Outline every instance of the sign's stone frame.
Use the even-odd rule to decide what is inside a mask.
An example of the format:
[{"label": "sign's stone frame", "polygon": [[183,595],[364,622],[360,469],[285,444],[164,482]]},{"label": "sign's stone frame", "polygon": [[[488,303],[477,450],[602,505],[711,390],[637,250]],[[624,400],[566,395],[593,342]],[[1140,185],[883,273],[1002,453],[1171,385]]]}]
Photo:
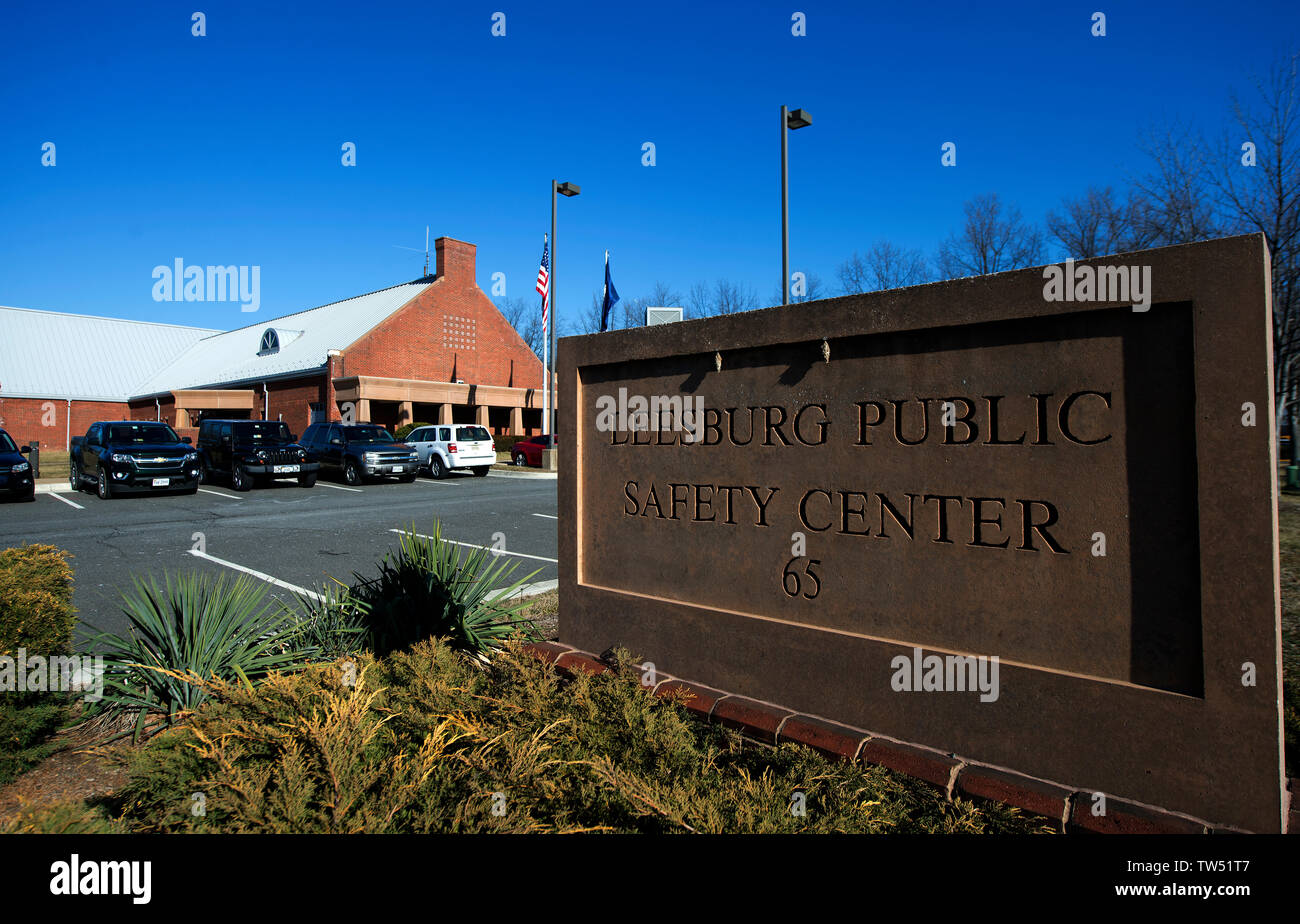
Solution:
[{"label": "sign's stone frame", "polygon": [[[666,673],[808,714],[1059,783],[1203,819],[1207,824],[1263,832],[1283,831],[1287,808],[1282,734],[1280,611],[1270,265],[1262,234],[1086,260],[1076,266],[1150,266],[1151,308],[1178,303],[1191,308],[1203,686],[1196,695],[1024,664],[1002,663],[1003,697],[991,704],[972,697],[902,697],[854,682],[868,665],[873,673],[914,647],[906,640],[888,640],[583,582],[583,530],[598,511],[583,509],[583,441],[598,438],[593,420],[563,413],[560,422],[560,640],[588,652],[623,646]],[[584,393],[583,370],[612,368],[643,360],[695,358],[704,382],[729,351],[805,344],[811,352],[842,339],[1123,308],[1126,303],[1045,301],[1043,267],[666,325],[561,339],[558,353],[560,405],[585,415],[592,401]],[[1253,427],[1242,422],[1248,404],[1256,411]],[[610,555],[634,555],[636,550],[609,550]],[[1253,687],[1242,681],[1253,665]]]}]

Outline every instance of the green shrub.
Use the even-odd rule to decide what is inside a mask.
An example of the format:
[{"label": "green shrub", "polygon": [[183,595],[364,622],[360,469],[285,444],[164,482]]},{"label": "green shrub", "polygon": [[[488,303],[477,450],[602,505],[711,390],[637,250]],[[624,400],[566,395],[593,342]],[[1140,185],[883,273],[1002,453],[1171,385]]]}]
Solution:
[{"label": "green shrub", "polygon": [[0,655],[16,656],[18,648],[25,648],[29,654],[45,656],[71,653],[76,610],[72,606],[72,570],[68,563],[69,553],[49,545],[32,544],[21,547],[0,550]]},{"label": "green shrub", "polygon": [[192,709],[207,696],[206,683],[212,679],[250,683],[272,671],[292,668],[315,654],[299,644],[299,622],[282,605],[265,602],[266,584],[242,575],[232,581],[223,575],[216,579],[191,573],[178,576],[165,575],[165,587],[135,578],[133,590],[123,595],[122,610],[131,624],[125,636],[100,632],[93,641],[93,650],[105,657],[103,709],[138,712],[142,724],[149,713],[160,713],[172,722],[181,711]]},{"label": "green shrub", "polygon": [[65,698],[57,694],[39,693],[4,692],[0,694],[0,784],[7,783],[39,763],[53,751],[51,739],[64,723],[69,711]]},{"label": "green shrub", "polygon": [[67,800],[51,805],[30,807],[7,819],[0,821],[0,834],[21,834],[28,833],[51,834],[99,834],[118,833],[122,830],[119,823],[107,817],[102,807],[89,805],[79,800]]},{"label": "green shrub", "polygon": [[[799,745],[766,748],[694,719],[676,702],[647,693],[634,670],[565,680],[512,640],[486,669],[437,640],[425,640],[384,660],[363,654],[350,664],[316,665],[290,675],[275,675],[255,689],[223,683],[187,723],[164,732],[131,758],[128,783],[119,794],[122,829],[139,832],[689,832],[1022,832],[1047,830],[1049,823],[1001,806],[945,801],[942,792],[881,768],[833,761]],[[794,792],[803,793],[807,810],[802,816],[789,810]],[[195,792],[204,793],[205,813],[191,813]]]},{"label": "green shrub", "polygon": [[393,434],[397,441],[403,441],[414,429],[430,426],[428,423],[415,422],[417,423],[406,424],[399,427],[395,430]]},{"label": "green shrub", "polygon": [[364,612],[367,648],[382,656],[429,637],[445,637],[453,648],[481,657],[497,647],[503,639],[532,626],[516,617],[527,601],[508,602],[507,597],[538,572],[508,584],[504,583],[518,566],[518,562],[507,562],[486,548],[470,548],[442,540],[440,522],[435,520],[432,536],[424,537],[409,529],[400,535],[397,554],[388,553],[380,563],[378,576],[369,580],[358,575],[350,594]]}]

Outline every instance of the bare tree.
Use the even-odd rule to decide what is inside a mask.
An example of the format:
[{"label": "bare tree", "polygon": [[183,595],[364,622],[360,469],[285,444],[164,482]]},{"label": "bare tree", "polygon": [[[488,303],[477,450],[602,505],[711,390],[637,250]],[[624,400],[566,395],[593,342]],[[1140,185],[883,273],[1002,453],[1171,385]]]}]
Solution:
[{"label": "bare tree", "polygon": [[1253,99],[1244,101],[1235,93],[1230,97],[1234,124],[1218,145],[1220,164],[1210,177],[1229,231],[1264,234],[1271,254],[1275,364],[1275,395],[1279,423],[1285,411],[1293,408],[1300,389],[1300,173],[1300,82],[1297,77],[1300,53],[1276,63],[1262,78],[1255,81]]},{"label": "bare tree", "polygon": [[1042,232],[1024,220],[1018,208],[1013,205],[1003,205],[996,193],[977,196],[964,204],[965,221],[961,231],[952,235],[941,244],[935,261],[942,278],[987,274],[1034,265],[1040,261],[1044,250]]},{"label": "bare tree", "polygon": [[[616,326],[623,329],[645,326],[645,309],[652,304],[650,300],[642,295],[636,297],[622,297],[611,312],[610,326],[612,330]],[[616,311],[619,317],[619,323],[615,325],[613,316]]]},{"label": "bare tree", "polygon": [[1222,224],[1216,212],[1208,150],[1202,138],[1187,127],[1173,123],[1161,129],[1146,131],[1138,145],[1151,162],[1152,168],[1132,181],[1131,200],[1135,206],[1134,220],[1138,235],[1146,246],[1174,245],[1209,239],[1222,233]]},{"label": "bare tree", "polygon": [[1083,259],[1150,247],[1155,243],[1151,227],[1144,217],[1145,202],[1131,192],[1126,200],[1121,201],[1110,186],[1103,188],[1089,187],[1080,197],[1063,199],[1062,210],[1049,212],[1046,219],[1047,229],[1069,258]]},{"label": "bare tree", "polygon": [[[616,330],[643,326],[645,319],[645,309],[650,303],[647,298],[622,296],[610,310],[607,330]],[[580,314],[574,322],[575,332],[581,334],[596,333],[601,331],[604,293],[600,291],[593,291],[589,307],[586,311]]]},{"label": "bare tree", "polygon": [[720,279],[716,282],[714,290],[714,304],[717,313],[722,315],[752,310],[759,307],[757,297],[752,289],[743,285]]},{"label": "bare tree", "polygon": [[[792,286],[789,296],[790,303],[799,303],[812,301],[827,297],[827,293],[820,277],[816,273],[808,272],[804,275],[802,291],[797,293]],[[779,285],[773,296],[772,305],[778,305],[782,303],[782,294]]]},{"label": "bare tree", "polygon": [[689,316],[693,318],[701,318],[710,316],[716,313],[714,306],[713,293],[706,282],[696,282],[690,289],[686,299]]},{"label": "bare tree", "polygon": [[496,302],[496,307],[534,353],[540,358],[543,350],[543,336],[541,324],[541,313],[540,298],[535,301],[529,298],[502,298]]},{"label": "bare tree", "polygon": [[872,244],[862,256],[856,252],[839,267],[839,276],[843,293],[851,294],[897,288],[926,282],[929,275],[927,263],[921,250],[907,249],[886,240],[881,240]]},{"label": "bare tree", "polygon": [[669,285],[661,281],[655,281],[650,293],[647,307],[684,307],[682,295]]}]

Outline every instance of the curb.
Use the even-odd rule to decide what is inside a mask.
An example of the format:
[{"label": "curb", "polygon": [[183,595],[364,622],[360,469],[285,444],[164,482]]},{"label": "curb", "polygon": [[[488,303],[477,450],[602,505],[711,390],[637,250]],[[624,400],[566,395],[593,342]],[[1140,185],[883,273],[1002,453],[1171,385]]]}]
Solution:
[{"label": "curb", "polygon": [[521,598],[529,597],[538,595],[557,589],[559,582],[557,578],[552,580],[544,581],[523,585],[508,597],[496,597],[495,600]]},{"label": "curb", "polygon": [[494,465],[489,474],[513,478],[534,479],[555,480],[559,477],[557,472],[549,472],[511,471],[517,467],[512,466],[508,468],[496,468]]},{"label": "curb", "polygon": [[[1176,834],[1249,833],[1175,812],[1105,794],[1105,813],[1096,817],[1091,810],[1096,792],[1019,773],[824,719],[659,673],[652,695],[683,697],[681,705],[704,721],[738,730],[748,738],[769,745],[791,742],[803,744],[833,759],[885,767],[923,782],[943,792],[949,803],[956,796],[991,800],[1052,821],[1057,833]],[[579,671],[595,675],[610,670],[598,656],[558,642],[529,643],[527,647],[535,656],[569,675]],[[1284,831],[1300,835],[1300,817],[1293,802]],[[1288,794],[1296,791],[1297,779],[1288,780]]]}]

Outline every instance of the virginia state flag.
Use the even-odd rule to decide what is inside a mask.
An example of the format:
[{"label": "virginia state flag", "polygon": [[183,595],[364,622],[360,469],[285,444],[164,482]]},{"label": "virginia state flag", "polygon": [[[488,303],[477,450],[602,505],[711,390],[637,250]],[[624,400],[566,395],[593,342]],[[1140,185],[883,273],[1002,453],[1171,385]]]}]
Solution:
[{"label": "virginia state flag", "polygon": [[611,308],[620,300],[619,296],[613,284],[610,272],[609,261],[609,254],[608,249],[605,253],[605,282],[601,324],[601,332],[608,331],[608,321]]}]

